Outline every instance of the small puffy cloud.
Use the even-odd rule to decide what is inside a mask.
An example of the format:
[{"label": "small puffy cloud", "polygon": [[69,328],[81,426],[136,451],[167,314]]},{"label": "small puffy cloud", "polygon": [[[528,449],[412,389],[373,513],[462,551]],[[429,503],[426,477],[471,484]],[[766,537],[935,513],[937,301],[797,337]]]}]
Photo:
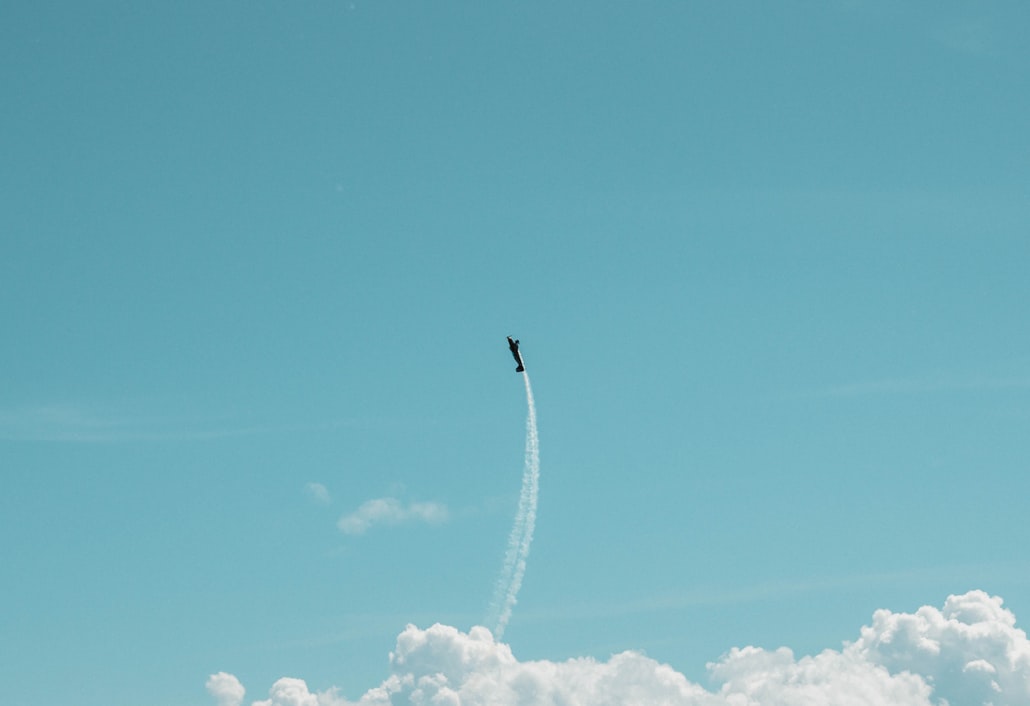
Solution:
[{"label": "small puffy cloud", "polygon": [[238,706],[242,704],[245,693],[244,687],[235,676],[224,672],[220,672],[210,676],[206,683],[206,688],[214,697],[218,706]]},{"label": "small puffy cloud", "polygon": [[331,502],[331,497],[328,490],[325,485],[317,482],[310,482],[305,485],[305,492],[312,501],[319,504],[326,505]]},{"label": "small puffy cloud", "polygon": [[859,639],[839,649],[797,659],[790,649],[735,648],[708,667],[714,691],[693,683],[672,668],[637,652],[624,652],[604,661],[581,657],[560,662],[518,660],[506,644],[496,641],[487,628],[475,627],[466,633],[440,623],[424,630],[410,625],[398,636],[395,650],[390,656],[391,675],[379,686],[367,691],[356,703],[345,700],[334,690],[312,694],[303,680],[284,678],[273,684],[268,700],[255,702],[254,706],[540,706],[579,704],[594,706],[827,706],[1025,706],[1030,703],[1030,644],[1025,633],[1015,627],[1015,615],[1003,608],[1001,599],[979,591],[949,597],[942,609],[926,606],[911,614],[876,611],[871,625],[862,628]]},{"label": "small puffy cloud", "polygon": [[440,524],[447,521],[449,514],[446,506],[433,502],[414,502],[406,504],[393,497],[368,500],[355,511],[338,519],[338,528],[347,535],[362,535],[374,525],[396,525],[413,522],[421,522],[431,524]]}]

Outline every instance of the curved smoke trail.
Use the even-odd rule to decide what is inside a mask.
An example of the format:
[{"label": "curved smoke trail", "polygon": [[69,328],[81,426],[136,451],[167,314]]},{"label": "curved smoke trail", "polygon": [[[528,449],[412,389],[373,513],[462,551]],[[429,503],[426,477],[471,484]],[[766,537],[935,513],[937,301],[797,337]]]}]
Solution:
[{"label": "curved smoke trail", "polygon": [[501,639],[511,615],[525,573],[526,563],[535,527],[539,479],[539,451],[535,404],[528,374],[523,373],[526,391],[528,412],[527,416],[524,467],[520,497],[501,572],[496,584],[490,612],[495,619],[493,633],[496,639]]}]

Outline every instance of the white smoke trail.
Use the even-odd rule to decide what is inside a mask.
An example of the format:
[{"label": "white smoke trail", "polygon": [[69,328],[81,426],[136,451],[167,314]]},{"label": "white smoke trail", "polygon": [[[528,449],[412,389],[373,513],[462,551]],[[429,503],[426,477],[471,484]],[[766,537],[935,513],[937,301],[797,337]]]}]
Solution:
[{"label": "white smoke trail", "polygon": [[524,467],[520,497],[501,572],[496,584],[491,607],[491,616],[494,620],[493,634],[496,639],[501,639],[511,615],[525,573],[526,563],[535,527],[539,481],[539,450],[535,404],[528,374],[523,373],[526,391],[528,411],[527,416]]}]

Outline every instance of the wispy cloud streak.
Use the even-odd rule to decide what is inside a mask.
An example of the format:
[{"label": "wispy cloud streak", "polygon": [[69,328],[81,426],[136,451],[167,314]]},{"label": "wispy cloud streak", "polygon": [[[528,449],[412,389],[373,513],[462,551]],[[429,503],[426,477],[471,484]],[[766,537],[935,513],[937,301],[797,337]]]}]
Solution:
[{"label": "wispy cloud streak", "polygon": [[4,409],[0,409],[0,440],[26,442],[78,443],[95,444],[133,442],[198,441],[276,433],[335,429],[349,423],[341,420],[309,424],[267,424],[233,425],[231,421],[199,418],[185,419],[114,413],[84,405],[68,403],[55,403]]},{"label": "wispy cloud streak", "polygon": [[315,482],[309,482],[305,484],[305,492],[310,499],[317,504],[326,505],[331,504],[331,496],[326,486],[321,483]]},{"label": "wispy cloud streak", "polygon": [[850,397],[927,394],[953,392],[1019,391],[1030,389],[1030,377],[978,377],[964,378],[928,377],[926,378],[895,378],[855,382],[829,386],[809,392],[806,396],[821,397]]}]

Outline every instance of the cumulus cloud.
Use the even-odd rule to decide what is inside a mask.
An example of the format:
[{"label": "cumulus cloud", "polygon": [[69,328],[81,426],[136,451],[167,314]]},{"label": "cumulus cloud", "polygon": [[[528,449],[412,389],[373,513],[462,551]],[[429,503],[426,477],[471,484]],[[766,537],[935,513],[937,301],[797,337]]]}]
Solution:
[{"label": "cumulus cloud", "polygon": [[318,694],[310,693],[304,680],[292,678],[282,678],[275,682],[269,693],[270,699],[253,702],[253,706],[347,706],[347,702],[343,699],[338,697],[335,689]]},{"label": "cumulus cloud", "polygon": [[932,689],[920,676],[905,672],[892,674],[881,665],[865,660],[847,647],[842,651],[827,650],[817,655],[796,659],[790,649],[784,647],[774,650],[747,647],[741,649],[735,648],[719,662],[708,665],[710,675],[720,686],[718,699],[707,703],[720,706],[779,704],[786,706],[817,706],[827,704],[838,706],[871,706],[889,704],[896,706],[927,706],[938,703],[930,699]]},{"label": "cumulus cloud", "polygon": [[1003,607],[1002,598],[990,596],[982,591],[972,591],[963,595],[949,596],[942,609],[924,605],[913,614],[897,614],[881,609],[874,614],[872,625],[863,628],[859,639],[852,648],[866,659],[883,665],[893,673],[908,671],[923,675],[935,688],[935,692],[953,704],[990,704],[997,706],[1012,704],[1030,704],[1030,644],[1024,631],[1017,628],[1015,615]]},{"label": "cumulus cloud", "polygon": [[404,504],[393,496],[366,501],[355,511],[340,518],[338,522],[339,529],[346,534],[353,535],[363,534],[374,525],[395,525],[412,522],[422,522],[430,524],[439,524],[447,521],[449,513],[445,505],[433,502],[415,502]]},{"label": "cumulus cloud", "polygon": [[707,668],[715,690],[692,683],[676,670],[637,652],[623,652],[603,661],[582,657],[561,662],[516,660],[509,646],[496,640],[487,628],[475,627],[466,633],[440,623],[424,630],[410,625],[398,636],[395,650],[390,656],[391,675],[379,686],[368,691],[356,702],[348,702],[335,690],[313,694],[301,679],[285,678],[274,683],[267,700],[254,702],[254,706],[549,706],[567,705],[732,706],[883,706],[1024,706],[1030,702],[1030,642],[1000,598],[976,590],[948,598],[942,609],[926,606],[911,614],[878,610],[855,642],[812,656],[796,657],[790,649],[735,648]]},{"label": "cumulus cloud", "polygon": [[244,687],[235,676],[224,672],[220,672],[210,676],[206,683],[206,688],[215,698],[218,706],[238,706],[242,704],[245,693]]}]

